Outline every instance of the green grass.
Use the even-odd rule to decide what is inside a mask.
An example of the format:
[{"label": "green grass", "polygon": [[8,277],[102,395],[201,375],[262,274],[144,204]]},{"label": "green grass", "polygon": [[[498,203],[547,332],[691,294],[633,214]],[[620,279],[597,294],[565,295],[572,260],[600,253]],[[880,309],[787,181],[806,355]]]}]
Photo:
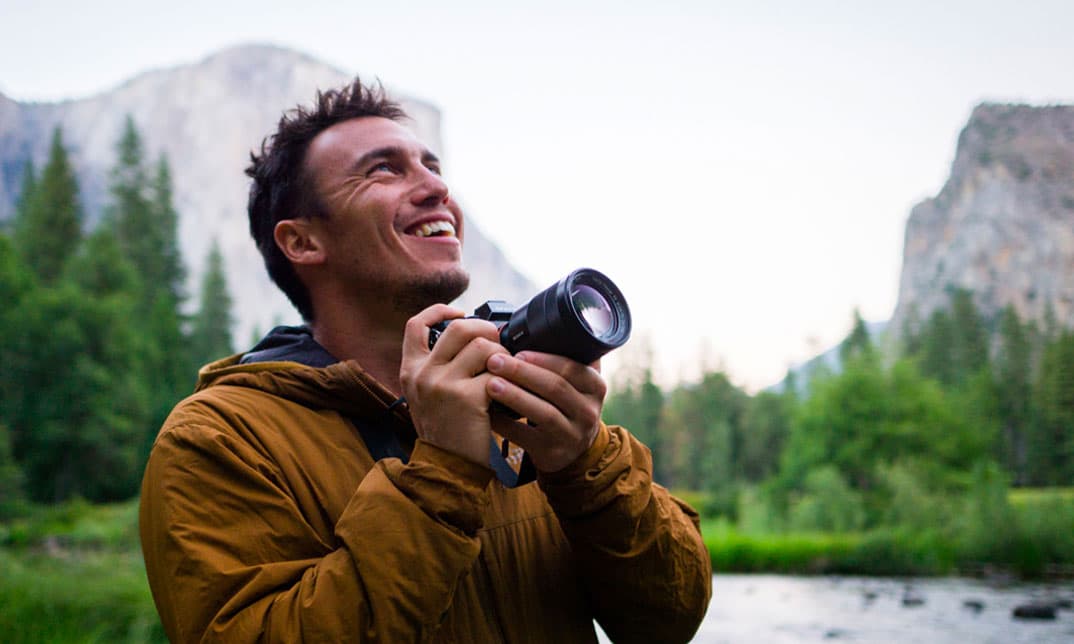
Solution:
[{"label": "green grass", "polygon": [[52,642],[92,643],[97,642],[166,642],[148,587],[138,541],[136,524],[137,500],[122,504],[99,506],[76,502],[54,507],[35,508],[26,516],[0,525],[0,633],[5,644]]},{"label": "green grass", "polygon": [[1001,521],[986,525],[959,522],[961,516],[919,529],[883,527],[861,532],[805,534],[787,533],[749,533],[740,531],[723,519],[707,518],[702,522],[702,533],[716,572],[763,572],[797,574],[854,574],[896,576],[907,575],[942,575],[979,570],[986,567],[1008,571],[1026,578],[1037,578],[1074,565],[1074,488],[1016,489],[1009,494],[1009,511]]}]

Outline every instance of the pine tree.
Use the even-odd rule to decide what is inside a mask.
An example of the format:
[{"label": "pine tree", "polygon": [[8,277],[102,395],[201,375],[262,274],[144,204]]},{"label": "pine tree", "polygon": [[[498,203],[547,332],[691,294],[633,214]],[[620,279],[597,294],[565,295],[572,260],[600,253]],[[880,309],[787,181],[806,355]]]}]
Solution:
[{"label": "pine tree", "polygon": [[32,208],[33,201],[37,195],[37,184],[38,180],[32,160],[28,158],[24,164],[20,190],[17,197],[15,205],[15,214],[12,220],[6,223],[14,231],[21,223],[26,220]]},{"label": "pine tree", "polygon": [[1055,340],[1045,345],[1034,387],[1034,418],[1030,435],[1027,440],[1027,462],[1031,464],[1029,471],[1030,483],[1036,485],[1068,485],[1074,483],[1074,331],[1062,331]]},{"label": "pine tree", "polygon": [[983,320],[976,307],[971,292],[964,289],[957,289],[951,295],[951,317],[955,332],[954,359],[955,363],[954,367],[956,380],[963,384],[968,381],[989,365],[989,335]]},{"label": "pine tree", "polygon": [[869,333],[859,311],[855,309],[853,319],[854,317],[853,327],[851,332],[840,346],[839,351],[842,364],[845,365],[852,359],[856,357],[870,357],[873,353],[873,347]]},{"label": "pine tree", "polygon": [[[116,146],[117,161],[111,172],[110,187],[111,203],[106,212],[107,223],[112,226],[123,253],[142,279],[145,289],[159,288],[161,273],[160,235],[154,221],[154,209],[149,197],[150,187],[145,168],[143,143],[132,119],[128,114],[121,137]],[[151,307],[153,297],[147,293],[141,300],[143,313]]]},{"label": "pine tree", "polygon": [[1012,306],[1008,305],[1000,317],[999,344],[995,362],[996,391],[1000,428],[1000,442],[998,446],[997,460],[1004,465],[1016,485],[1024,485],[1027,481],[1026,436],[1031,418],[1031,394],[1032,384],[1031,347],[1029,333]]},{"label": "pine tree", "polygon": [[214,241],[207,258],[206,268],[201,285],[199,310],[194,318],[190,344],[193,356],[201,365],[231,354],[233,350],[231,330],[232,323],[231,300],[227,287],[222,255],[218,243]]},{"label": "pine tree", "polygon": [[82,215],[77,181],[63,145],[61,128],[57,127],[53,132],[48,161],[39,180],[35,180],[31,171],[24,175],[23,188],[15,224],[16,245],[25,261],[44,284],[54,283],[62,273],[64,265],[77,248],[82,236]]},{"label": "pine tree", "polygon": [[170,166],[164,154],[159,157],[151,188],[151,220],[153,224],[151,239],[154,249],[150,270],[146,273],[146,277],[169,295],[175,303],[183,302],[186,272],[182,262],[178,239],[178,216],[173,203],[173,190]]}]

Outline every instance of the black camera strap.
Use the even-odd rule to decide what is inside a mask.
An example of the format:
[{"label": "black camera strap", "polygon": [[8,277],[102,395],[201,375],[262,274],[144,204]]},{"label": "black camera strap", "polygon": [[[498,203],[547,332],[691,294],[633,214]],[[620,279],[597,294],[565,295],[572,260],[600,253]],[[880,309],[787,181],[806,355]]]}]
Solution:
[{"label": "black camera strap", "polygon": [[[381,416],[379,421],[368,418],[350,417],[351,424],[355,427],[375,462],[386,458],[398,458],[404,463],[408,462],[409,456],[391,422],[391,412],[406,399],[400,398],[391,404]],[[498,480],[507,488],[515,488],[536,480],[536,470],[527,452],[525,453],[517,473],[507,461],[504,453],[506,449],[506,438],[502,447],[494,438],[490,438],[489,466],[493,469]]]}]

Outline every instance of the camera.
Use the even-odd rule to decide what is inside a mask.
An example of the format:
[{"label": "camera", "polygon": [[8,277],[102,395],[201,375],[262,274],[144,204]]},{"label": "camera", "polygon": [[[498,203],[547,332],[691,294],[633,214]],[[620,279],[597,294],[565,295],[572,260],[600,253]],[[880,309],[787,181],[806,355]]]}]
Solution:
[{"label": "camera", "polygon": [[[530,350],[561,355],[587,365],[610,351],[625,344],[631,333],[631,317],[626,301],[619,288],[604,274],[589,268],[579,268],[535,296],[527,304],[515,310],[503,300],[489,300],[477,308],[472,318],[489,320],[498,326],[500,343],[513,355],[521,351]],[[452,320],[446,320],[431,327],[429,337],[430,350]]]}]

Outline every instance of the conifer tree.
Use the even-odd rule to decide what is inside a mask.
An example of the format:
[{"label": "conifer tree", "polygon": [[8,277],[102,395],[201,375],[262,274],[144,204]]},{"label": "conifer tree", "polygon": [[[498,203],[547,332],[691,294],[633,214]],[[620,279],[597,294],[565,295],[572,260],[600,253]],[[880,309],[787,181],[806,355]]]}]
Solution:
[{"label": "conifer tree", "polygon": [[1024,485],[1027,481],[1026,436],[1031,418],[1031,392],[1032,386],[1031,345],[1028,331],[1012,306],[1008,305],[1001,314],[998,349],[995,362],[996,391],[1000,428],[1000,442],[998,446],[997,460],[1004,465],[1016,485]]},{"label": "conifer tree", "polygon": [[871,356],[873,352],[873,348],[870,335],[862,318],[859,311],[855,309],[854,314],[854,319],[852,331],[842,343],[839,350],[841,361],[844,366],[852,359],[856,357],[864,357]]},{"label": "conifer tree", "polygon": [[[149,198],[150,188],[145,166],[143,144],[132,117],[128,115],[125,121],[123,132],[116,146],[117,161],[112,170],[109,188],[111,203],[106,212],[106,219],[113,228],[117,239],[124,254],[143,280],[145,288],[156,288],[161,276],[159,266],[161,259],[159,236],[153,217],[153,208]],[[143,310],[149,310],[153,297],[142,297]]]},{"label": "conifer tree", "polygon": [[186,273],[182,260],[178,239],[178,215],[173,204],[173,189],[170,166],[166,157],[162,154],[158,160],[154,177],[151,186],[151,220],[153,224],[152,243],[155,247],[154,265],[145,276],[167,292],[173,302],[180,303],[184,298],[184,284]]},{"label": "conifer tree", "polygon": [[205,272],[202,281],[199,302],[199,309],[194,318],[190,342],[193,355],[198,364],[204,364],[229,355],[233,350],[231,330],[232,323],[231,306],[231,297],[228,293],[222,255],[215,239],[208,254]]},{"label": "conifer tree", "polygon": [[1069,485],[1074,483],[1074,407],[1074,330],[1060,332],[1057,338],[1044,346],[1040,366],[1034,386],[1034,396],[1035,417],[1027,443],[1030,483],[1036,485]]},{"label": "conifer tree", "polygon": [[36,197],[37,179],[35,168],[31,159],[28,158],[24,164],[20,190],[16,199],[15,208],[15,214],[12,220],[6,224],[12,227],[12,230],[16,229],[20,224],[19,222],[25,221],[32,206],[33,199]]},{"label": "conifer tree", "polygon": [[24,175],[23,190],[20,200],[15,227],[16,245],[25,261],[44,284],[52,284],[61,275],[64,265],[77,248],[82,236],[82,214],[77,181],[63,145],[61,128],[56,127],[53,132],[48,161],[39,180],[35,180],[32,171]]}]

